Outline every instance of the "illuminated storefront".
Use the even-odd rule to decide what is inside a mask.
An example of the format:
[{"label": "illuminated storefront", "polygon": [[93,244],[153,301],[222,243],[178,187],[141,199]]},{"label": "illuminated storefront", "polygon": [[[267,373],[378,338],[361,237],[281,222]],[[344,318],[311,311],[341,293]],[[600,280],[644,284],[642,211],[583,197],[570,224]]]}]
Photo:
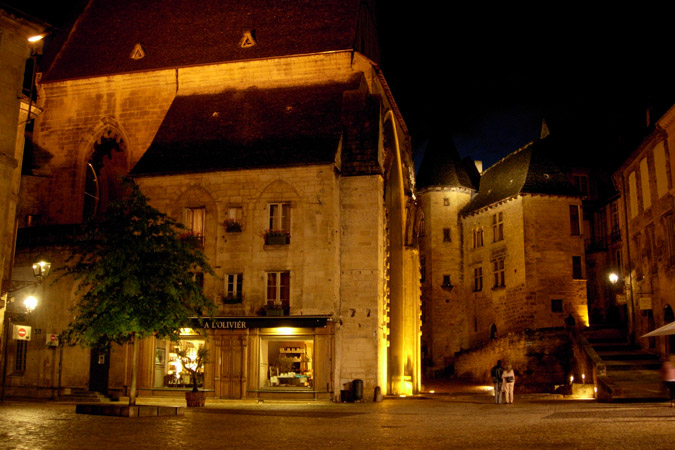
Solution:
[{"label": "illuminated storefront", "polygon": [[333,371],[334,325],[327,317],[307,316],[283,317],[229,317],[193,321],[193,329],[203,331],[201,335],[191,330],[184,330],[178,342],[156,341],[153,386],[156,394],[160,391],[183,390],[191,387],[189,377],[180,366],[179,350],[185,350],[195,353],[200,346],[206,346],[209,350],[209,361],[198,380],[199,386],[217,398],[331,398],[333,391],[332,375]]}]

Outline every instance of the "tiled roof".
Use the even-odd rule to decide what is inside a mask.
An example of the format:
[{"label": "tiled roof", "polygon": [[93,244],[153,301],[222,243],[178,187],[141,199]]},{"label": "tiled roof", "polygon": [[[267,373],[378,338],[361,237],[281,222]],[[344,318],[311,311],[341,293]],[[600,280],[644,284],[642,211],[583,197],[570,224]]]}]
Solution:
[{"label": "tiled roof", "polygon": [[[357,0],[247,0],[92,0],[78,20],[65,44],[43,79],[49,81],[231,61],[350,49],[355,45],[360,8],[364,3]],[[243,49],[240,44],[245,32],[252,30],[257,44]],[[129,57],[138,42],[147,54],[143,58],[135,60]]]},{"label": "tiled roof", "polygon": [[571,183],[565,174],[554,161],[558,152],[565,151],[550,137],[529,144],[507,156],[482,173],[479,192],[465,207],[462,212],[468,214],[489,205],[522,193],[563,196],[580,196],[579,192]]},{"label": "tiled roof", "polygon": [[[477,186],[469,175],[465,163],[461,161],[455,146],[451,139],[440,141],[431,139],[425,151],[424,156],[417,174],[417,187],[421,189],[434,186],[453,187],[461,187],[475,190]],[[476,170],[474,165],[473,170]]]},{"label": "tiled roof", "polygon": [[334,162],[342,132],[341,116],[343,92],[360,87],[361,76],[354,76],[345,82],[290,88],[266,89],[251,88],[243,91],[228,90],[217,94],[178,96],[172,104],[150,147],[132,170],[131,175],[167,174],[328,163]]}]

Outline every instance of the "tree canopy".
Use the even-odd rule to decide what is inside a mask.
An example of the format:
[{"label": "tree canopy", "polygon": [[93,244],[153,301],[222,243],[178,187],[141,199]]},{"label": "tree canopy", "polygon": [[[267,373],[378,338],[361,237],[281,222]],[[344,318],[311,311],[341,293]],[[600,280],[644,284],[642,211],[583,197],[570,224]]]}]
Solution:
[{"label": "tree canopy", "polygon": [[195,273],[213,273],[195,238],[181,224],[151,206],[135,182],[126,180],[127,192],[122,200],[109,206],[102,219],[89,221],[84,227],[83,237],[76,242],[69,263],[64,269],[67,274],[72,274],[79,283],[79,300],[74,308],[75,316],[64,333],[65,341],[100,348],[153,336],[163,339],[177,339],[181,327],[189,327],[191,317],[212,313],[215,304],[204,295]]}]

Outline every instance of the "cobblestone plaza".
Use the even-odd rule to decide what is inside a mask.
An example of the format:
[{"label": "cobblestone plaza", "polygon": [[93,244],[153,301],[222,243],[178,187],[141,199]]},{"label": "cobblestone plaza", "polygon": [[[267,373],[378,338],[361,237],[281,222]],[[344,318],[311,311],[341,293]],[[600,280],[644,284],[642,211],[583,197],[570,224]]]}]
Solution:
[{"label": "cobblestone plaza", "polygon": [[[489,393],[475,394],[458,393],[405,399],[387,399],[381,403],[273,402],[259,403],[248,401],[208,401],[205,408],[185,410],[183,416],[126,418],[75,414],[75,405],[50,402],[7,401],[0,406],[0,447],[4,449],[159,449],[169,448],[304,449],[334,448],[339,449],[404,449],[455,448],[488,449],[508,448],[549,449],[675,449],[675,410],[661,402],[639,403],[598,403],[592,400],[563,400],[549,396],[517,396],[513,405],[495,405]],[[142,397],[140,404],[180,405],[179,401],[156,400]]]}]

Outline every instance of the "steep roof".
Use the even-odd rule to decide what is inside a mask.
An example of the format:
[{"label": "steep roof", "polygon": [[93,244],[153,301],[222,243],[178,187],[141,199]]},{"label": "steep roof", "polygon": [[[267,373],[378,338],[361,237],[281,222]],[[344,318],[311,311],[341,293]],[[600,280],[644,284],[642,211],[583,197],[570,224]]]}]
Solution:
[{"label": "steep roof", "polygon": [[579,192],[571,183],[565,174],[554,161],[557,153],[565,150],[556,145],[555,141],[549,137],[534,142],[510,154],[483,172],[478,193],[465,207],[461,213],[467,214],[489,205],[519,194],[535,194],[565,196],[580,196]]},{"label": "steep roof", "polygon": [[131,175],[151,175],[168,174],[329,163],[334,162],[342,132],[341,114],[343,93],[347,90],[358,89],[362,80],[361,75],[355,75],[343,82],[288,88],[266,89],[251,88],[243,91],[230,90],[215,94],[182,96],[176,97],[149,148],[131,171]]},{"label": "steep roof", "polygon": [[[362,12],[368,2],[356,0],[286,0],[282,2],[266,0],[117,0],[91,0],[79,18],[51,67],[45,72],[44,81],[97,76],[213,63],[351,49],[360,41],[359,20],[372,15]],[[250,32],[257,45],[245,47],[241,45],[246,32]],[[132,60],[131,54],[139,43],[146,57]]]},{"label": "steep roof", "polygon": [[434,139],[430,140],[426,149],[419,169],[417,173],[417,187],[421,189],[434,186],[451,187],[461,187],[475,190],[477,185],[469,174],[465,163],[460,158],[457,150],[452,139],[448,138],[441,141]]}]

